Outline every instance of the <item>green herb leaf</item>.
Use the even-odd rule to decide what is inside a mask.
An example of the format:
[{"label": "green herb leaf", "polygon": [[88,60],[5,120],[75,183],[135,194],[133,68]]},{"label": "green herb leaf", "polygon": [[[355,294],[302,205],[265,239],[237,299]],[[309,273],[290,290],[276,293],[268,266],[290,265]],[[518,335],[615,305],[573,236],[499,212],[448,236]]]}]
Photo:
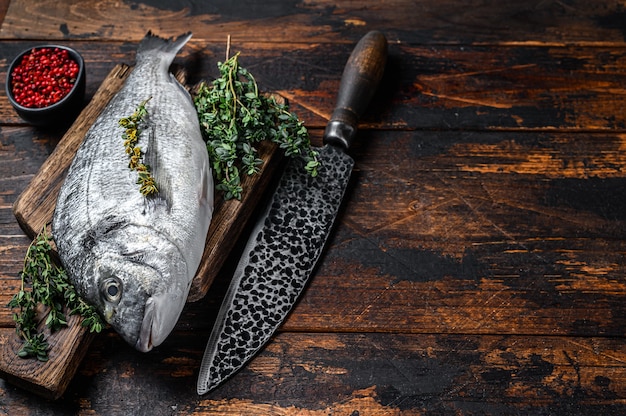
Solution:
[{"label": "green herb leaf", "polygon": [[17,355],[23,358],[33,357],[41,361],[47,361],[49,346],[43,333],[38,332],[38,326],[37,305],[44,305],[48,311],[45,324],[53,333],[67,326],[67,319],[63,309],[67,308],[71,310],[70,314],[80,313],[92,332],[100,332],[104,324],[94,308],[86,304],[78,295],[69,280],[63,268],[59,267],[53,259],[51,241],[44,227],[28,248],[24,261],[24,266],[19,275],[21,280],[21,288],[8,303],[8,307],[16,310],[13,315],[17,333],[24,342]]},{"label": "green herb leaf", "polygon": [[139,173],[137,182],[140,186],[139,190],[142,195],[149,196],[158,193],[158,189],[156,185],[155,181],[150,172],[150,166],[143,163],[143,153],[138,145],[138,142],[144,119],[147,114],[146,104],[152,98],[150,97],[139,104],[132,115],[120,119],[118,123],[124,130],[123,136],[125,151],[129,158],[129,168]]},{"label": "green herb leaf", "polygon": [[194,97],[194,101],[202,130],[207,142],[207,148],[216,181],[216,189],[224,193],[224,199],[241,199],[242,192],[240,172],[251,176],[259,171],[263,161],[257,157],[253,144],[267,139],[277,143],[287,156],[304,158],[306,171],[316,177],[319,164],[316,153],[311,147],[307,129],[294,113],[289,112],[287,106],[276,102],[274,98],[259,94],[257,83],[251,73],[238,64],[239,52],[224,62],[218,62],[218,69],[221,75],[210,84],[202,83]]}]

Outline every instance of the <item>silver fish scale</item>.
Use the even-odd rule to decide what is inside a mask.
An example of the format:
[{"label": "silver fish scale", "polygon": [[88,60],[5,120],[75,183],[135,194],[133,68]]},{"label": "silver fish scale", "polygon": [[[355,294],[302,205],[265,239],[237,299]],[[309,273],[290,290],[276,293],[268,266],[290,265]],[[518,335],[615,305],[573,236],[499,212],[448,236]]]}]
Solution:
[{"label": "silver fish scale", "polygon": [[[222,311],[230,304],[226,313],[218,317],[206,349],[199,377],[198,393],[202,394],[211,389],[235,372],[264,345],[293,306],[302,291],[315,265],[331,229],[345,191],[354,163],[353,159],[339,149],[329,144],[319,150],[320,166],[318,176],[313,178],[304,169],[300,159],[292,159],[288,164],[275,193],[266,210],[265,218],[252,233],[222,305]],[[209,380],[203,385],[199,380]]]}]

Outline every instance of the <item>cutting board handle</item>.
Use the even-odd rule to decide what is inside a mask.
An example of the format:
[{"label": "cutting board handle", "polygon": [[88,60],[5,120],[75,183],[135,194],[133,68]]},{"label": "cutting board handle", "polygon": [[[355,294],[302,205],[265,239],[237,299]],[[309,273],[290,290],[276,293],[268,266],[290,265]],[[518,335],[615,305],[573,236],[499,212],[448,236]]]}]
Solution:
[{"label": "cutting board handle", "polygon": [[384,35],[378,31],[369,31],[358,43],[348,59],[342,75],[336,106],[324,133],[324,143],[342,147],[347,150],[351,144],[357,129],[358,121],[368,106],[383,75],[387,57],[387,41]]}]

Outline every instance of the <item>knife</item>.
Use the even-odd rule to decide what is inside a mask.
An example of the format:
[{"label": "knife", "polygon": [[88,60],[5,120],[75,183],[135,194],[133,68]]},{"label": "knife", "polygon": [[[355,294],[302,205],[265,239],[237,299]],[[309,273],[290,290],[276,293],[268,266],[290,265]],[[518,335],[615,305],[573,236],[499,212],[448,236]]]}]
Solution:
[{"label": "knife", "polygon": [[285,319],[302,292],[322,252],[338,211],[354,165],[353,159],[345,153],[349,148],[357,130],[358,119],[365,111],[383,75],[387,56],[387,41],[383,34],[372,30],[360,40],[351,54],[343,71],[336,106],[326,127],[323,140],[324,146],[317,149],[319,165],[317,177],[313,177],[305,170],[302,159],[292,158],[286,166],[275,191],[251,233],[223,301],[205,351],[199,372],[197,391],[199,395],[207,393],[243,367],[266,343]]}]

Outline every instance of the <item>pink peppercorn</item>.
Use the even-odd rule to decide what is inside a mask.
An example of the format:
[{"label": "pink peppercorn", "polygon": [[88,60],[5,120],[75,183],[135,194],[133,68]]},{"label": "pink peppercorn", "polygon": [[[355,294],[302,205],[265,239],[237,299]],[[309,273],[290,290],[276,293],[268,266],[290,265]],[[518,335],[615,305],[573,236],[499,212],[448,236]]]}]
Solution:
[{"label": "pink peppercorn", "polygon": [[13,97],[17,103],[25,107],[34,108],[46,107],[59,101],[69,93],[73,87],[79,74],[79,64],[71,58],[67,50],[60,48],[37,48],[24,55],[19,63],[11,73],[11,90]]}]

